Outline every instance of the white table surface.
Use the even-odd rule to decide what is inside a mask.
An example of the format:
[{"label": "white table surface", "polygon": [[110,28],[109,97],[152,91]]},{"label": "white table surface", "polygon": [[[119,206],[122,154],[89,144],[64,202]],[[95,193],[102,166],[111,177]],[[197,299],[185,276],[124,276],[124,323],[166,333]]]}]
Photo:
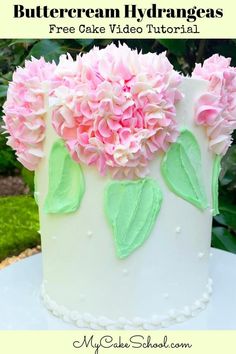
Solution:
[{"label": "white table surface", "polygon": [[[0,330],[57,330],[75,329],[77,328],[55,317],[45,309],[41,301],[40,294],[40,287],[42,279],[42,261],[41,254],[39,254],[20,261],[0,271]],[[236,329],[236,255],[231,254],[220,250],[212,249],[213,254],[211,258],[210,267],[211,276],[213,279],[213,293],[212,298],[207,308],[196,317],[185,322],[171,327],[170,329],[179,329],[186,330],[190,329],[201,330],[211,330],[218,329],[225,330]]]}]

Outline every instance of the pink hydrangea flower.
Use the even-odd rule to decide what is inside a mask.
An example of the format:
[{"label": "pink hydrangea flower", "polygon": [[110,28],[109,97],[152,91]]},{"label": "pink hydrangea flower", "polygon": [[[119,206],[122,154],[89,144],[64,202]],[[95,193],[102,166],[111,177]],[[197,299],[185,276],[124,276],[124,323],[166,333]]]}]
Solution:
[{"label": "pink hydrangea flower", "polygon": [[231,136],[234,129],[236,129],[236,68],[230,66],[230,59],[216,54],[204,61],[203,65],[197,63],[192,75],[195,78],[201,78],[209,81],[207,93],[204,94],[200,97],[196,106],[195,117],[197,123],[206,127],[207,135],[209,139],[209,147],[214,153],[224,155],[231,143]]},{"label": "pink hydrangea flower", "polygon": [[32,60],[25,63],[25,68],[18,68],[13,75],[13,81],[10,83],[7,95],[7,99],[4,105],[4,111],[5,115],[3,119],[5,123],[5,129],[10,135],[8,138],[8,143],[16,152],[18,160],[26,167],[30,170],[35,170],[40,160],[43,156],[43,150],[42,146],[45,135],[45,125],[44,116],[46,112],[45,102],[44,98],[46,93],[49,92],[51,85],[51,81],[56,65],[55,63],[46,63],[43,58],[39,59],[32,58]]},{"label": "pink hydrangea flower", "polygon": [[182,77],[175,71],[164,53],[160,55],[152,54],[143,54],[132,50],[125,45],[111,45],[101,50],[96,47],[88,53],[78,57],[75,62],[70,56],[61,56],[60,61],[56,70],[57,86],[51,96],[51,104],[53,108],[53,125],[56,131],[64,140],[73,158],[77,161],[96,166],[103,176],[109,171],[114,178],[132,178],[145,176],[148,171],[148,162],[155,157],[156,153],[166,151],[170,144],[176,141],[178,134],[177,124],[175,120],[176,114],[175,104],[182,97],[178,88]]}]

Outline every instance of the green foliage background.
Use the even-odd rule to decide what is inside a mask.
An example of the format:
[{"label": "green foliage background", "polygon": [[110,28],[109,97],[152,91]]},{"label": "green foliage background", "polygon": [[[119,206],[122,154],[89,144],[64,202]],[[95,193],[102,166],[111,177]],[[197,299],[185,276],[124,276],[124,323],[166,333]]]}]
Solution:
[{"label": "green foliage background", "polygon": [[32,248],[40,243],[39,226],[37,206],[36,205],[33,198],[29,196],[12,196],[10,197],[2,197],[0,203],[0,261],[10,256],[17,255],[21,252],[28,248]]},{"label": "green foliage background", "polygon": [[[26,59],[32,56],[39,58],[43,55],[48,62],[54,60],[57,62],[60,54],[68,52],[74,57],[81,52],[86,52],[96,45],[101,48],[111,43],[111,39],[98,40],[88,39],[53,40],[45,39],[39,40],[27,39],[0,40],[0,106],[5,101],[9,81],[11,80],[13,72],[17,66],[23,66]],[[191,74],[196,62],[201,62],[213,54],[216,53],[233,58],[231,64],[236,66],[236,40],[227,40],[165,39],[152,39],[140,40],[120,40],[132,48],[136,48],[144,53],[149,51],[159,53],[166,49],[169,59],[176,69],[186,75]],[[236,134],[234,134],[234,142],[226,155],[222,161],[222,171],[220,177],[220,187],[219,191],[220,203],[220,215],[216,216],[213,223],[212,246],[236,253],[236,147],[235,143],[236,139]],[[6,144],[6,139],[4,135],[0,135],[0,174],[13,174],[20,171],[27,184],[29,184],[32,191],[32,180],[33,176],[27,171],[16,161],[14,153]],[[36,221],[32,235],[36,241],[34,234],[38,223]],[[113,43],[119,43],[116,39]],[[1,119],[0,115],[0,125],[2,125]],[[7,220],[6,215],[3,220]],[[29,208],[33,207],[30,203]],[[11,208],[14,206],[10,203]]]}]

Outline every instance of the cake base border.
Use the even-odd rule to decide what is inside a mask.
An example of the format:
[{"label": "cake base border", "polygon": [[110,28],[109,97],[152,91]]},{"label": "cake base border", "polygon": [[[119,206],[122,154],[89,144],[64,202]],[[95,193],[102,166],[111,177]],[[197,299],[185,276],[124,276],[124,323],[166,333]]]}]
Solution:
[{"label": "cake base border", "polygon": [[57,304],[46,292],[44,285],[43,283],[41,287],[41,296],[45,306],[52,314],[73,325],[81,329],[104,330],[133,330],[131,329],[140,330],[149,330],[165,328],[175,324],[183,322],[192,317],[194,317],[200,312],[205,309],[210,299],[212,292],[212,279],[209,277],[206,287],[206,289],[201,298],[197,300],[190,306],[186,306],[180,310],[170,309],[166,316],[159,316],[154,314],[151,318],[147,319],[136,317],[131,320],[121,317],[116,320],[112,320],[104,316],[96,317],[88,313],[81,314],[77,311],[67,309],[65,306]]}]

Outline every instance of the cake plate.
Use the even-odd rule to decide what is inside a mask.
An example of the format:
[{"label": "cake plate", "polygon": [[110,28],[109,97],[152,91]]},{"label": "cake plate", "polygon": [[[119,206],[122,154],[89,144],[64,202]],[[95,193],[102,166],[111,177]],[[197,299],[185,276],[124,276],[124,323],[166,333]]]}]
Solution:
[{"label": "cake plate", "polygon": [[[42,280],[42,258],[41,254],[37,254],[11,265],[0,271],[0,330],[72,330],[77,328],[72,325],[64,322],[54,316],[43,306],[40,295],[40,288]],[[210,262],[210,274],[213,280],[213,294],[211,300],[206,309],[195,317],[177,325],[172,326],[167,329],[186,330],[236,330],[236,303],[235,299],[236,291],[236,255],[215,249],[212,249],[212,256]]]}]

